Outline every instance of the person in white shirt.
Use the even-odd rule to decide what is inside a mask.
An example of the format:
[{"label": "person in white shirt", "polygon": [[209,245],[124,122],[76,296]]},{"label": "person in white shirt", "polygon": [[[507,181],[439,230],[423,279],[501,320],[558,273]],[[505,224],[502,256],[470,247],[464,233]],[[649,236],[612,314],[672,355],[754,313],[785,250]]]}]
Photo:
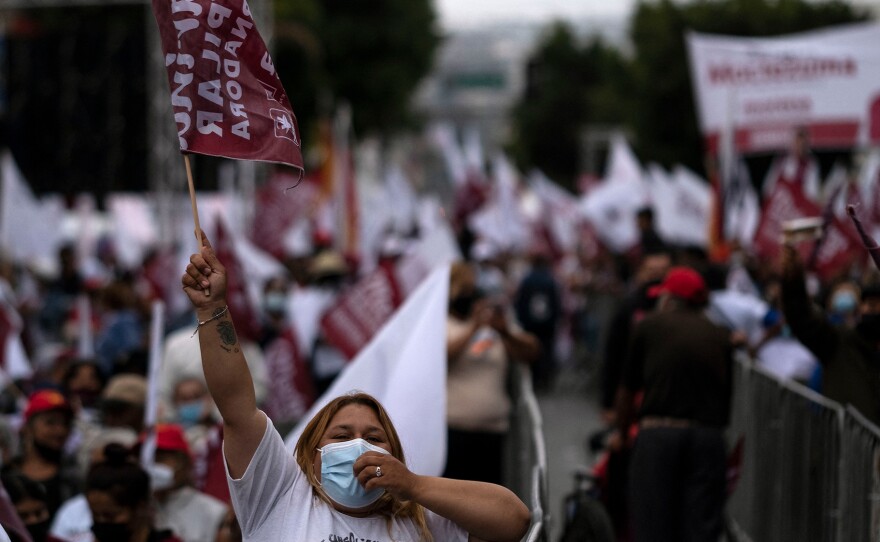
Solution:
[{"label": "person in white shirt", "polygon": [[156,446],[155,461],[166,466],[173,472],[170,488],[154,488],[154,495],[156,502],[156,513],[155,524],[160,529],[169,529],[184,542],[214,542],[226,515],[228,507],[225,503],[198,490],[192,486],[193,460],[183,429],[175,424],[157,424],[156,429]]},{"label": "person in white shirt", "polygon": [[226,274],[203,232],[201,252],[192,255],[181,281],[184,289],[196,311],[204,375],[224,422],[224,452],[234,509],[245,541],[265,540],[307,542],[326,540],[372,540],[377,542],[431,540],[439,542],[492,540],[501,542],[521,540],[530,525],[529,509],[510,490],[494,484],[418,475],[407,469],[400,440],[382,405],[365,393],[342,396],[330,402],[307,425],[292,457],[266,415],[257,408],[250,376],[226,302]]}]

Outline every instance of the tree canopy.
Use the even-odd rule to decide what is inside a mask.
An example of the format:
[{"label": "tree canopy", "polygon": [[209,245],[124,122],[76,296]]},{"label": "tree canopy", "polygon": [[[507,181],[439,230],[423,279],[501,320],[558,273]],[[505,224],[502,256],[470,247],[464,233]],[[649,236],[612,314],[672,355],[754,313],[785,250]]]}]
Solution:
[{"label": "tree canopy", "polygon": [[276,10],[276,42],[275,63],[298,117],[303,132],[308,135],[317,117],[331,114],[337,105],[344,102],[352,105],[354,129],[360,134],[376,133],[386,134],[406,125],[410,118],[410,97],[420,81],[430,70],[439,37],[433,3],[429,0],[290,0],[278,3]]},{"label": "tree canopy", "polygon": [[868,19],[866,13],[842,1],[818,2],[803,0],[697,0],[683,3],[670,0],[640,0],[629,22],[629,35],[633,52],[626,56],[595,39],[586,43],[579,42],[570,28],[560,23],[553,27],[539,44],[530,60],[526,93],[514,113],[515,141],[511,143],[522,166],[538,166],[563,184],[570,184],[580,172],[580,135],[588,125],[615,124],[630,133],[639,156],[669,166],[680,163],[700,172],[703,167],[703,148],[697,122],[685,42],[685,31],[747,36],[779,35]]}]

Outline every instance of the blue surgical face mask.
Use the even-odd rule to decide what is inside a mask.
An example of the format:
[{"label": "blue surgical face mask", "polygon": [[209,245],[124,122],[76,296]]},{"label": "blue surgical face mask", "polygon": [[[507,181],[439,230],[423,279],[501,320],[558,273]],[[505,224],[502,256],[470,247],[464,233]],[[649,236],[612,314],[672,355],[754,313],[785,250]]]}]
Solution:
[{"label": "blue surgical face mask", "polygon": [[841,314],[851,313],[857,308],[857,300],[854,294],[849,291],[842,291],[837,293],[836,293],[832,299],[831,305],[831,309],[834,313]]},{"label": "blue surgical face mask", "polygon": [[185,427],[191,427],[196,425],[202,420],[204,409],[204,403],[201,399],[180,404],[177,407],[177,419],[180,424]]},{"label": "blue surgical face mask", "polygon": [[327,496],[335,502],[348,508],[355,509],[363,508],[373,503],[383,495],[386,490],[379,488],[369,491],[365,490],[354,475],[353,464],[362,454],[368,451],[374,451],[386,454],[390,453],[359,438],[343,442],[328,444],[318,450],[321,452],[321,485]]}]

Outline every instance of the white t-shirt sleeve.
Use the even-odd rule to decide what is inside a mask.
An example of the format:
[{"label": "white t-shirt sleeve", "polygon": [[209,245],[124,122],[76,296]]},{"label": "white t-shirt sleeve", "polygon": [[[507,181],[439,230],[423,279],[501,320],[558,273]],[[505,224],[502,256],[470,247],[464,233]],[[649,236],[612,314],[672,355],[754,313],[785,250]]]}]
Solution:
[{"label": "white t-shirt sleeve", "polygon": [[436,514],[425,508],[426,523],[435,541],[462,542],[467,542],[469,538],[468,533],[458,525],[450,520]]},{"label": "white t-shirt sleeve", "polygon": [[[283,495],[289,491],[294,482],[295,476],[300,470],[292,453],[286,448],[280,435],[268,418],[266,431],[243,476],[238,480],[231,478],[227,465],[226,471],[232,503],[243,534],[248,535],[257,530],[268,517]],[[224,466],[226,460],[224,451]]]}]

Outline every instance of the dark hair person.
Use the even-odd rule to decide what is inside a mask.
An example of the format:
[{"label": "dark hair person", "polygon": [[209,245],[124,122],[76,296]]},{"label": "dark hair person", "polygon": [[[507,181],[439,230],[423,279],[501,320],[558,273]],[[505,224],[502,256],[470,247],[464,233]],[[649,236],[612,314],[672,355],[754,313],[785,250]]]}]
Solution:
[{"label": "dark hair person", "polygon": [[158,531],[153,528],[149,475],[135,461],[129,450],[118,444],[113,443],[106,446],[104,450],[105,460],[91,468],[87,477],[85,493],[93,519],[92,531],[97,542],[181,542],[168,531]]}]

